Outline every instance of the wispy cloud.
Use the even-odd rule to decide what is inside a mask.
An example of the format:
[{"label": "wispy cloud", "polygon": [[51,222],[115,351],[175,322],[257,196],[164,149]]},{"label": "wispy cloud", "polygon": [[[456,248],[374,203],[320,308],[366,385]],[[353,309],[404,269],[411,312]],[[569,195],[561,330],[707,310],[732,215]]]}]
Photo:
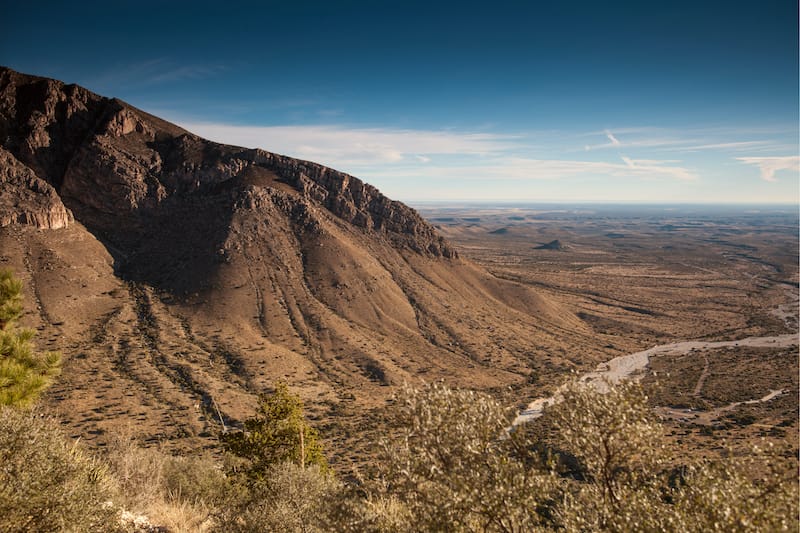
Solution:
[{"label": "wispy cloud", "polygon": [[[607,149],[613,148],[618,149],[623,147],[628,148],[659,148],[667,146],[683,145],[690,141],[680,138],[668,136],[664,131],[651,128],[642,128],[638,130],[630,130],[631,135],[626,138],[624,142],[619,140],[617,136],[608,130],[601,132],[606,138],[608,142],[584,145],[584,151],[589,151]],[[578,137],[584,137],[587,135],[581,135]],[[598,135],[598,132],[591,135]],[[647,134],[642,137],[642,133]]]},{"label": "wispy cloud", "polygon": [[454,179],[555,180],[576,177],[608,177],[653,180],[691,180],[697,177],[691,169],[675,164],[681,161],[623,158],[623,163],[532,157],[530,147],[522,136],[445,131],[374,128],[350,128],[342,126],[277,126],[265,127],[179,122],[186,129],[211,140],[247,147],[258,147],[321,163],[366,177],[428,177],[440,179]]},{"label": "wispy cloud", "polygon": [[[773,138],[758,138],[773,134],[779,137],[787,132],[778,128],[688,128],[684,130],[676,130],[648,127],[615,129],[612,133],[609,129],[578,135],[576,140],[591,136],[598,137],[602,135],[608,142],[583,145],[583,151],[589,151],[609,149],[632,149],[680,152],[695,152],[716,151],[721,152],[752,151],[767,152],[785,149],[785,141],[777,141]],[[626,136],[623,141],[618,136],[621,132]]]},{"label": "wispy cloud", "polygon": [[102,73],[86,85],[101,88],[110,87],[117,87],[124,85],[146,86],[190,80],[200,80],[217,76],[228,69],[224,66],[216,64],[179,64],[167,57],[161,57],[135,63],[119,65]]},{"label": "wispy cloud", "polygon": [[597,177],[602,176],[621,178],[654,179],[691,180],[697,178],[692,171],[684,167],[674,165],[672,161],[642,160],[636,160],[622,156],[623,164],[600,161],[541,160],[512,160],[511,162],[523,175],[534,176],[546,176],[554,179],[580,175]]},{"label": "wispy cloud", "polygon": [[161,70],[152,72],[144,81],[146,83],[154,84],[188,80],[195,80],[204,79],[216,76],[225,70],[225,67],[217,65],[188,65],[176,67],[172,67],[165,64]]},{"label": "wispy cloud", "polygon": [[443,131],[375,128],[350,128],[339,126],[278,126],[262,127],[180,122],[181,126],[203,137],[220,142],[249,147],[259,147],[305,159],[315,160],[332,166],[350,166],[400,162],[405,161],[429,162],[433,155],[451,155],[483,157],[506,152],[519,148],[518,136],[483,133],[467,133]]},{"label": "wispy cloud", "polygon": [[731,151],[750,150],[755,148],[765,147],[775,142],[768,140],[760,140],[756,141],[716,142],[718,143],[700,144],[687,143],[685,146],[666,148],[671,151],[695,151],[712,150]]},{"label": "wispy cloud", "polygon": [[644,181],[657,181],[661,180],[678,181],[691,180],[696,178],[693,172],[686,168],[654,161],[644,164],[640,161],[631,160],[632,165],[599,161],[582,161],[514,157],[510,158],[493,158],[477,164],[433,165],[424,166],[416,165],[407,165],[397,166],[389,165],[367,169],[365,177],[372,179],[393,180],[423,179],[432,183],[449,183],[458,190],[458,184],[477,182],[487,184],[505,181],[528,181],[611,180],[622,182],[627,180]]},{"label": "wispy cloud", "polygon": [[610,131],[606,130],[605,132],[606,136],[610,141],[612,146],[614,146],[618,147],[622,144],[620,142]]},{"label": "wispy cloud", "polygon": [[[428,166],[445,164],[443,160],[472,158],[480,160],[521,158],[531,161],[556,161],[583,160],[587,157],[572,157],[571,143],[582,136],[563,132],[532,132],[512,134],[442,130],[355,127],[340,125],[264,126],[243,126],[177,120],[180,125],[204,137],[224,143],[250,147],[260,147],[296,157],[317,161],[333,167],[358,171],[365,167],[384,164],[424,163]],[[687,154],[680,159],[693,159],[692,153],[732,153],[750,150],[749,156],[774,152],[785,147],[786,139],[778,143],[770,139],[730,140],[723,137],[743,134],[750,130],[698,129],[675,130],[642,127],[638,128],[619,128],[626,133],[624,138],[617,137],[617,128],[593,133],[605,136],[606,143],[586,146],[583,153],[602,148],[613,148],[618,152],[624,149],[624,157],[619,165],[632,175],[689,180],[698,177],[697,171],[690,169],[673,159],[652,157],[658,153]],[[609,158],[605,156],[592,158],[603,164]]]},{"label": "wispy cloud", "polygon": [[668,160],[633,159],[623,156],[622,159],[629,169],[641,177],[664,178],[679,180],[693,180],[698,177],[690,170],[681,166],[674,166],[680,161]]},{"label": "wispy cloud", "polygon": [[736,159],[746,164],[756,166],[760,168],[761,176],[762,179],[769,182],[774,182],[778,181],[775,176],[776,172],[783,170],[787,170],[796,172],[800,172],[800,156],[782,156],[778,157],[738,157]]}]

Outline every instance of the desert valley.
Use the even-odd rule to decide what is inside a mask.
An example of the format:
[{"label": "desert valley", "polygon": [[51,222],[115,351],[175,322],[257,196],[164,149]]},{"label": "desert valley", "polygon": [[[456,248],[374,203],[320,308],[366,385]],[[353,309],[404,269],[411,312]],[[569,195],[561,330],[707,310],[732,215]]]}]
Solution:
[{"label": "desert valley", "polygon": [[[602,357],[594,360],[583,352],[573,352],[560,373],[585,372],[614,358],[657,347],[635,374],[650,392],[653,407],[670,424],[672,437],[694,450],[719,449],[720,442],[738,442],[764,438],[790,446],[791,454],[797,454],[798,343],[798,213],[794,207],[725,206],[539,205],[538,206],[432,206],[419,209],[464,256],[472,259],[497,277],[529,285],[574,312],[591,330]],[[536,398],[542,383],[524,386],[522,398]],[[553,375],[540,370],[532,375]]]},{"label": "desert valley", "polygon": [[213,143],[117,99],[99,96],[82,87],[1,68],[0,79],[0,265],[23,282],[25,311],[20,323],[36,331],[35,347],[62,353],[62,373],[42,396],[41,407],[60,420],[66,435],[100,454],[124,433],[139,444],[168,454],[220,456],[219,434],[238,430],[257,411],[259,397],[283,381],[302,399],[309,423],[318,431],[331,468],[346,480],[376,462],[374,443],[388,432],[386,414],[398,389],[438,382],[483,393],[535,423],[542,404],[568,381],[624,377],[640,381],[648,398],[648,410],[667,428],[664,440],[690,458],[724,457],[768,442],[795,466],[798,452],[798,212],[796,206],[705,205],[420,203],[413,210],[353,176],[313,163],[259,150]]}]

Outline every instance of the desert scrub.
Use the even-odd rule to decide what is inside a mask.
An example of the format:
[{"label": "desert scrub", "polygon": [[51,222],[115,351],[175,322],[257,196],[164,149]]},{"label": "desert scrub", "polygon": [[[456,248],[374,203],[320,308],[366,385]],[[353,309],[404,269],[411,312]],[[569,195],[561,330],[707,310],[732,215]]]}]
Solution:
[{"label": "desert scrub", "polygon": [[557,482],[551,471],[527,454],[516,434],[507,431],[515,414],[488,395],[471,391],[457,390],[437,382],[418,389],[406,386],[398,394],[389,416],[395,433],[381,444],[379,481],[375,486],[374,505],[363,507],[374,514],[383,511],[409,519],[405,529],[411,531],[532,531],[548,522],[547,510]]},{"label": "desert scrub", "polygon": [[217,530],[226,532],[253,533],[268,531],[292,533],[319,533],[337,530],[332,517],[337,507],[341,485],[330,472],[321,469],[319,465],[311,465],[302,467],[291,462],[270,465],[258,479],[249,479],[237,499],[230,501],[222,507],[217,517]]},{"label": "desert scrub", "polygon": [[200,532],[210,530],[214,523],[212,517],[218,506],[230,499],[231,485],[219,465],[210,458],[202,457],[182,457],[170,455],[155,448],[142,448],[134,439],[123,437],[111,443],[107,456],[111,471],[120,487],[121,503],[125,509],[147,516],[152,523],[167,527],[171,530]]},{"label": "desert scrub", "polygon": [[118,514],[111,502],[114,498],[113,481],[108,474],[106,465],[93,458],[76,443],[69,442],[62,433],[57,421],[34,410],[29,412],[3,407],[0,411],[0,532],[116,531],[120,528]]},{"label": "desert scrub", "polygon": [[406,387],[399,392],[388,417],[396,428],[382,446],[375,473],[361,485],[362,496],[347,502],[349,512],[340,515],[339,531],[417,531],[490,532],[568,531],[646,532],[675,531],[798,531],[798,491],[794,458],[785,459],[776,452],[684,463],[678,452],[666,446],[662,426],[648,408],[648,400],[638,383],[608,384],[606,394],[578,383],[566,386],[560,403],[547,409],[539,420],[507,432],[512,416],[493,399],[481,393],[452,389],[439,382],[419,388]]}]

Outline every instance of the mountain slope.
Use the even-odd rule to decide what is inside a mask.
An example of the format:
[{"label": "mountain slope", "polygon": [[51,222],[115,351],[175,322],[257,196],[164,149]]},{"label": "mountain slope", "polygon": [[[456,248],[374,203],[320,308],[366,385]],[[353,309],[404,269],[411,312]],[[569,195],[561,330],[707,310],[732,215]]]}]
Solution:
[{"label": "mountain slope", "polygon": [[524,286],[497,279],[467,261],[413,210],[353,177],[322,166],[271,153],[211,143],[118,100],[103,98],[77,86],[0,69],[0,250],[0,266],[12,267],[27,283],[30,325],[41,330],[40,342],[65,353],[65,373],[48,398],[78,435],[101,444],[124,425],[145,439],[165,439],[178,446],[198,446],[224,422],[231,425],[251,413],[256,394],[281,377],[302,393],[315,417],[337,412],[367,413],[370,407],[381,405],[395,385],[407,380],[444,378],[458,385],[487,388],[524,383],[533,369],[544,374],[564,371],[564,343],[577,350],[593,344],[581,322],[554,302]]}]

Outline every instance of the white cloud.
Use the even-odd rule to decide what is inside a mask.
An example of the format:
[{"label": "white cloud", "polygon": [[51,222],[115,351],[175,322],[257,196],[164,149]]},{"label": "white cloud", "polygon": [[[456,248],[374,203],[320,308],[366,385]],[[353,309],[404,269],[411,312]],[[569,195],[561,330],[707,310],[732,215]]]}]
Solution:
[{"label": "white cloud", "polygon": [[769,182],[774,182],[778,181],[775,176],[776,172],[783,170],[788,170],[796,172],[800,172],[800,156],[780,156],[778,157],[738,157],[736,159],[746,164],[757,166],[760,168],[762,179]]},{"label": "white cloud", "polygon": [[224,67],[213,65],[188,65],[184,66],[171,68],[167,67],[162,71],[155,71],[144,81],[153,84],[172,82],[186,80],[198,80],[213,77],[222,72]]},{"label": "white cloud", "polygon": [[669,179],[686,181],[698,178],[693,172],[686,168],[672,165],[678,161],[668,160],[632,159],[623,156],[623,160],[634,175],[645,178],[656,178],[660,179],[665,178]]},{"label": "white cloud", "polygon": [[[743,151],[774,152],[785,148],[785,141],[776,141],[774,136],[780,137],[787,132],[777,128],[688,128],[681,130],[647,127],[638,128],[614,128],[614,132],[608,129],[577,135],[576,140],[591,136],[604,135],[608,142],[591,145],[583,143],[583,151],[587,151],[620,148],[683,152],[720,151],[730,152]],[[620,133],[626,134],[624,143],[617,137]]]},{"label": "white cloud", "polygon": [[610,131],[606,130],[605,133],[606,137],[610,140],[612,146],[614,146],[619,147],[621,143],[620,142]]},{"label": "white cloud", "polygon": [[598,161],[541,160],[512,160],[512,164],[534,175],[547,175],[553,178],[558,178],[581,175],[592,176],[607,176],[619,178],[634,178],[684,180],[692,180],[697,177],[687,168],[671,165],[672,161],[642,160],[636,160],[623,156],[623,164]]},{"label": "white cloud", "polygon": [[749,149],[766,145],[771,141],[761,140],[759,141],[746,141],[724,142],[696,145],[690,145],[679,149],[681,150],[691,151],[694,150],[732,150]]},{"label": "white cloud", "polygon": [[506,152],[519,147],[516,136],[481,133],[465,133],[429,130],[411,130],[376,128],[350,128],[339,126],[312,125],[308,126],[238,126],[201,123],[179,122],[181,126],[203,137],[219,142],[253,148],[260,148],[322,163],[330,166],[347,167],[407,161],[428,162],[431,155],[449,154],[454,155],[487,156]]},{"label": "white cloud", "polygon": [[386,180],[403,180],[411,178],[424,178],[432,181],[449,181],[453,182],[482,181],[488,184],[496,180],[526,181],[543,180],[568,180],[578,178],[600,179],[673,180],[691,180],[697,177],[687,168],[665,164],[670,162],[642,160],[629,160],[632,165],[599,161],[581,161],[550,159],[536,159],[519,157],[486,159],[482,164],[438,166],[432,165],[423,167],[415,166],[382,167],[367,170],[365,177],[372,179],[378,178]]},{"label": "white cloud", "polygon": [[601,178],[606,177],[643,180],[689,180],[697,178],[691,170],[674,164],[680,161],[623,158],[622,163],[532,157],[532,146],[524,144],[522,136],[445,131],[375,128],[353,128],[321,125],[256,127],[184,122],[179,121],[181,126],[208,139],[234,145],[263,148],[271,151],[317,162],[348,172],[368,180],[419,178],[450,180],[555,180],[577,178]]}]

